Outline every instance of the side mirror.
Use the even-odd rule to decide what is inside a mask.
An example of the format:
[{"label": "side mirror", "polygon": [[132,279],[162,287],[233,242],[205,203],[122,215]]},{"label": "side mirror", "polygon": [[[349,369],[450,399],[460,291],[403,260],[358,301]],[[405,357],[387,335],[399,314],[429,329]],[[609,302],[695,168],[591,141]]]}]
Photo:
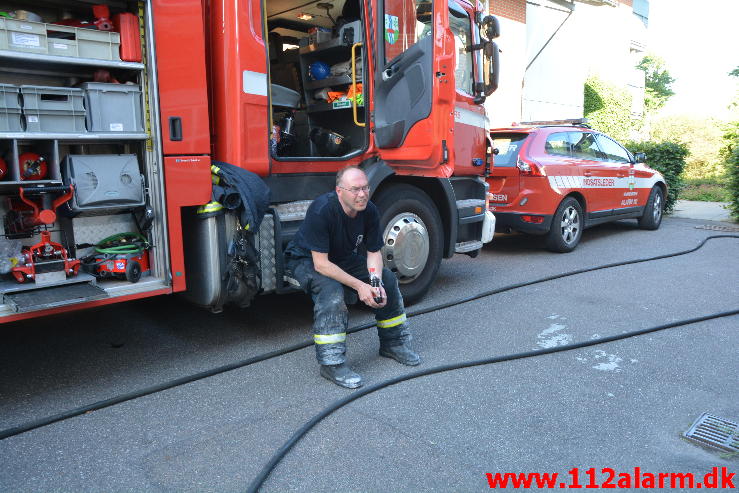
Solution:
[{"label": "side mirror", "polygon": [[497,17],[492,15],[488,15],[483,18],[481,24],[481,31],[483,35],[486,39],[491,40],[500,37],[500,26]]},{"label": "side mirror", "polygon": [[640,163],[644,163],[646,160],[646,154],[643,152],[637,152],[639,153],[635,153],[634,156],[635,162]]},{"label": "side mirror", "polygon": [[496,43],[492,41],[486,41],[484,49],[484,59],[485,95],[489,96],[498,89],[499,79],[499,71],[500,59],[499,54],[500,52]]}]

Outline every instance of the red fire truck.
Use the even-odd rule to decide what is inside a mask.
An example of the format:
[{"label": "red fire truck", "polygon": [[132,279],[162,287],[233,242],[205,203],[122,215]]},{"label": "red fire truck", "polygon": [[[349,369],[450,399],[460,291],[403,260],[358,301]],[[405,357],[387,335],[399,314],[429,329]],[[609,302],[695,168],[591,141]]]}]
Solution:
[{"label": "red fire truck", "polygon": [[[398,274],[407,302],[417,301],[427,292],[437,273],[441,259],[460,253],[474,257],[491,237],[495,220],[487,210],[485,177],[493,166],[483,102],[496,88],[498,75],[497,20],[466,0],[330,0],[315,3],[295,0],[197,0],[21,1],[9,0],[0,19],[0,157],[7,168],[0,186],[4,232],[0,245],[0,318],[5,322],[163,294],[182,293],[193,302],[218,312],[228,302],[246,307],[256,294],[291,291],[281,255],[314,197],[333,189],[336,170],[353,163],[362,167],[369,177],[372,197],[382,212],[385,263]],[[270,192],[269,207],[258,228],[252,228],[215,193],[224,184],[217,163],[222,161],[256,174]]]}]

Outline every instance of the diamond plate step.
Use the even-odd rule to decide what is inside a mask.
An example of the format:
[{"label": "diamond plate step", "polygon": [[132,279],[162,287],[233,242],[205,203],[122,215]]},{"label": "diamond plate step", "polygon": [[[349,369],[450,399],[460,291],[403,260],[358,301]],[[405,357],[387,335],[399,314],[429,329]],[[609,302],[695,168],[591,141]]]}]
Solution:
[{"label": "diamond plate step", "polygon": [[87,283],[79,283],[75,284],[44,288],[4,294],[4,303],[9,305],[17,312],[26,312],[46,309],[105,298],[109,296],[104,290],[97,286]]}]

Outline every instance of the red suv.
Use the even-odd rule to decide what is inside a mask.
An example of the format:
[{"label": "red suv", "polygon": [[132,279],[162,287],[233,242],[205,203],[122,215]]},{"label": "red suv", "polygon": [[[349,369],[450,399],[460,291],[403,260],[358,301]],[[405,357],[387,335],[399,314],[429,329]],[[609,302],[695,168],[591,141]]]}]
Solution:
[{"label": "red suv", "polygon": [[584,125],[546,125],[540,124],[491,130],[494,152],[494,168],[488,179],[490,210],[496,215],[496,229],[501,230],[514,230],[526,233],[545,235],[547,248],[557,252],[570,252],[579,243],[584,228],[618,219],[637,218],[640,228],[654,230],[660,226],[667,188],[666,181],[660,173],[644,165],[645,156],[641,152],[634,155],[613,139]]}]

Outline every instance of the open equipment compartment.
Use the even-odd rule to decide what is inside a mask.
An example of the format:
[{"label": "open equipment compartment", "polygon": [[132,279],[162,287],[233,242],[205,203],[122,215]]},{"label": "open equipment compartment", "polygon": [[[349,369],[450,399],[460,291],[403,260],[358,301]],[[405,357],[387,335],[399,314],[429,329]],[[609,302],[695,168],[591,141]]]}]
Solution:
[{"label": "open equipment compartment", "polygon": [[358,154],[367,147],[369,139],[364,106],[363,75],[366,69],[363,48],[366,43],[359,0],[339,0],[329,3],[320,3],[310,8],[314,10],[327,9],[322,13],[302,22],[294,21],[296,14],[305,10],[303,2],[271,2],[267,0],[266,7],[268,34],[271,110],[273,129],[271,140],[271,158],[282,160],[328,160],[343,159]]},{"label": "open equipment compartment", "polygon": [[[154,74],[150,1],[109,0],[110,18],[127,20],[126,36],[88,24],[63,18],[92,19],[92,3],[84,0],[59,3],[55,0],[8,1],[5,10],[28,10],[41,17],[41,22],[0,19],[0,111],[0,213],[4,228],[0,237],[0,317],[106,298],[160,290],[171,285],[167,247],[163,181],[159,168],[160,156]],[[120,239],[122,234],[131,234],[122,240],[141,245],[140,251],[123,255],[101,254],[100,242]],[[106,269],[123,261],[140,266],[138,271]],[[132,36],[137,19],[144,37]]]}]

